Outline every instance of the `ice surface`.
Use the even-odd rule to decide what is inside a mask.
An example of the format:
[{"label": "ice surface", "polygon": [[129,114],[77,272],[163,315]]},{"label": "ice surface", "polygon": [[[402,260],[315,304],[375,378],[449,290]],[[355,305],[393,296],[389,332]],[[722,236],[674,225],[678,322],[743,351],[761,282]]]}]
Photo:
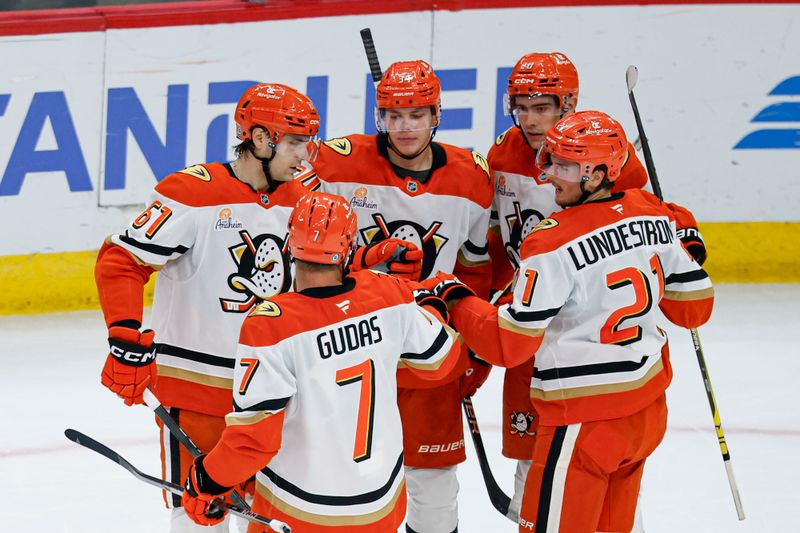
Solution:
[{"label": "ice surface", "polygon": [[[747,517],[743,523],[737,520],[689,332],[669,327],[675,378],[668,392],[670,414],[668,434],[647,465],[643,483],[643,509],[646,532],[784,532],[800,530],[800,386],[800,285],[719,285],[713,321],[699,330]],[[11,532],[151,532],[168,530],[168,517],[159,491],[133,478],[119,466],[65,439],[64,428],[76,428],[113,448],[144,471],[158,475],[160,468],[157,432],[152,413],[145,407],[128,408],[98,383],[107,347],[105,330],[99,311],[59,314],[0,317],[0,411],[4,427],[0,433],[0,484],[3,493],[0,509],[0,530]],[[490,506],[470,442],[467,463],[460,466],[460,532],[516,532],[516,527]],[[511,492],[514,463],[500,456],[500,395],[503,369],[495,369],[474,401],[493,471],[503,489]]]}]

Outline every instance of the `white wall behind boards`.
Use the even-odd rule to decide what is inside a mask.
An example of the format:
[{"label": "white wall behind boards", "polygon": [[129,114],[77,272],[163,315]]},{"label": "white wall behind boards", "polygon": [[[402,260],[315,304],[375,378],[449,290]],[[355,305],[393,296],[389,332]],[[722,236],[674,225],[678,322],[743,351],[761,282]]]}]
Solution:
[{"label": "white wall behind boards", "polygon": [[562,50],[575,61],[581,76],[580,108],[605,110],[622,121],[632,139],[637,136],[626,93],[624,71],[632,63],[641,69],[636,93],[665,196],[694,210],[700,221],[796,221],[800,198],[800,51],[800,5],[713,5],[538,8],[421,12],[210,25],[107,30],[99,32],[0,37],[0,51],[6,76],[0,83],[0,206],[7,222],[0,226],[0,255],[95,249],[106,234],[118,230],[142,203],[157,179],[174,170],[202,161],[228,157],[234,140],[231,112],[244,87],[251,81],[280,81],[307,92],[319,106],[327,138],[371,130],[372,116],[367,68],[358,30],[371,26],[383,68],[397,59],[429,59],[443,80],[445,117],[437,139],[485,152],[509,119],[497,113],[505,72],[524,52]]}]

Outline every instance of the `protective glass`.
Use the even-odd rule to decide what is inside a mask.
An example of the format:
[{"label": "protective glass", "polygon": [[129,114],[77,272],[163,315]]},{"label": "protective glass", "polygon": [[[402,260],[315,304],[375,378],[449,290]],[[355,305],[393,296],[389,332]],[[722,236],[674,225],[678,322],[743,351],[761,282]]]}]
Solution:
[{"label": "protective glass", "polygon": [[286,158],[298,158],[304,161],[312,162],[315,160],[319,150],[319,141],[317,137],[304,136],[292,134],[284,134],[275,148],[277,155]]},{"label": "protective glass", "polygon": [[537,152],[536,159],[536,165],[545,175],[548,179],[553,177],[559,179],[572,182],[580,182],[582,179],[581,164],[556,157],[546,150],[545,145],[542,145]]},{"label": "protective glass", "polygon": [[438,118],[431,107],[397,108],[380,109],[376,107],[375,110],[376,126],[379,132],[406,132],[429,131],[438,126]]},{"label": "protective glass", "polygon": [[562,116],[562,110],[556,103],[554,95],[550,94],[535,93],[528,96],[520,95],[510,96],[506,92],[504,95],[504,110],[506,115],[510,115],[515,125],[519,126],[521,121],[526,122],[531,118],[535,118],[539,121],[554,121]]}]

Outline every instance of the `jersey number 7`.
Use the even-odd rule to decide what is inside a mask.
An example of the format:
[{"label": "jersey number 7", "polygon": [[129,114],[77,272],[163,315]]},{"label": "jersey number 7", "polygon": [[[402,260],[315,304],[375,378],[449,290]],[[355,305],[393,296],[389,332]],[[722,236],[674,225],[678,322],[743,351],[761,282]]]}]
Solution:
[{"label": "jersey number 7", "polygon": [[370,458],[373,432],[375,387],[374,378],[374,363],[370,358],[357,365],[341,369],[336,372],[336,382],[340,387],[361,381],[361,387],[357,422],[353,458],[354,462],[360,462]]}]

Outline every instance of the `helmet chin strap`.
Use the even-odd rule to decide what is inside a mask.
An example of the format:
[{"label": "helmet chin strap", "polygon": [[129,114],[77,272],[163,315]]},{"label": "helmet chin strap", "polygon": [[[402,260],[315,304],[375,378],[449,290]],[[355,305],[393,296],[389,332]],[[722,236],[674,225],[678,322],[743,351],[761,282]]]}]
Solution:
[{"label": "helmet chin strap", "polygon": [[583,176],[580,183],[581,195],[575,202],[568,204],[563,207],[573,207],[581,204],[585,202],[588,197],[595,193],[596,189],[593,191],[587,191],[585,186],[589,180],[589,176]]},{"label": "helmet chin strap", "polygon": [[436,127],[432,128],[429,139],[426,143],[422,148],[412,155],[406,155],[402,153],[394,147],[389,136],[388,132],[381,132],[381,134],[385,136],[388,147],[398,156],[406,160],[413,160],[424,152],[429,147],[433,140],[437,131],[438,127],[437,125]]},{"label": "helmet chin strap", "polygon": [[250,146],[250,152],[253,157],[260,161],[262,168],[268,183],[268,187],[272,185],[273,179],[271,175],[269,164],[275,157],[277,152],[277,147],[275,143],[269,141],[269,145],[271,149],[271,154],[268,158],[258,156],[255,152],[254,147]]}]

